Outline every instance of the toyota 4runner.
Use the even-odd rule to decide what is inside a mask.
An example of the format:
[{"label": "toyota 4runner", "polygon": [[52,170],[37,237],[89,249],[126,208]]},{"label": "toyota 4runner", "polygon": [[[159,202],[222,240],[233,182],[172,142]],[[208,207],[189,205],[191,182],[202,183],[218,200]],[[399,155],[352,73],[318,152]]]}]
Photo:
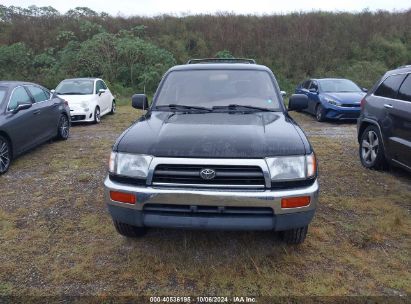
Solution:
[{"label": "toyota 4runner", "polygon": [[[303,243],[316,208],[318,197],[317,166],[314,152],[304,133],[287,112],[276,80],[270,69],[251,60],[214,60],[191,60],[188,64],[173,67],[163,76],[150,107],[145,94],[137,94],[132,97],[132,107],[147,111],[117,139],[111,154],[108,175],[105,181],[105,199],[117,230],[122,235],[134,237],[144,234],[146,227],[245,230],[266,230],[281,231],[282,238],[288,243]],[[290,97],[288,110],[301,110],[307,107],[307,96],[296,94]]]}]

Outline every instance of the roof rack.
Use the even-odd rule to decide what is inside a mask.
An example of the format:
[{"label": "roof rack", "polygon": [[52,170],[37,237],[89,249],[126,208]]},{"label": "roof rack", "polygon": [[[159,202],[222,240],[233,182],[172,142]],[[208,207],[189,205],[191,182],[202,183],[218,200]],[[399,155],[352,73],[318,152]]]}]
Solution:
[{"label": "roof rack", "polygon": [[192,64],[211,63],[241,63],[252,64],[256,64],[256,62],[254,59],[240,58],[206,58],[202,59],[191,59],[186,63],[188,64]]}]

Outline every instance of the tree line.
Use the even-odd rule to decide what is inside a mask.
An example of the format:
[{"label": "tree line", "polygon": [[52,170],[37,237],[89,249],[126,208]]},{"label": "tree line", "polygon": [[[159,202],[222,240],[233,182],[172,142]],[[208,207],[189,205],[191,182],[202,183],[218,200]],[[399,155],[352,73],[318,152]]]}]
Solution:
[{"label": "tree line", "polygon": [[140,17],[111,16],[105,13],[98,13],[86,7],[78,7],[62,14],[52,7],[41,7],[31,6],[27,8],[0,5],[0,79],[15,79],[38,82],[52,89],[63,78],[97,76],[105,78],[118,94],[128,94],[137,90],[154,91],[163,73],[172,65],[184,63],[190,58],[229,56],[253,58],[259,63],[269,66],[274,72],[283,90],[292,91],[297,83],[308,77],[347,77],[368,88],[387,70],[406,64],[411,64],[411,10],[400,12],[379,11],[375,12],[347,13],[314,12],[256,16],[225,13],[203,15]]}]

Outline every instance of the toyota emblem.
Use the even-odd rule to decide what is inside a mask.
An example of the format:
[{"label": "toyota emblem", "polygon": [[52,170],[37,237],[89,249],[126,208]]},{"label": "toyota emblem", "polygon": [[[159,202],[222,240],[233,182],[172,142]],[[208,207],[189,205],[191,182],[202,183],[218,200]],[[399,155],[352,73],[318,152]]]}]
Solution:
[{"label": "toyota emblem", "polygon": [[200,170],[200,175],[202,179],[206,180],[210,180],[214,178],[215,178],[216,174],[215,170],[207,168]]}]

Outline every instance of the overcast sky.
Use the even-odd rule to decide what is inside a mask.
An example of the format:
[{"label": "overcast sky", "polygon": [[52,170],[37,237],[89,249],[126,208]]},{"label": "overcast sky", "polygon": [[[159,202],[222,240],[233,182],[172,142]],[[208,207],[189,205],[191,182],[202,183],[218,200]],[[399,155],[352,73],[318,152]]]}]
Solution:
[{"label": "overcast sky", "polygon": [[86,6],[98,12],[104,11],[112,15],[120,14],[125,16],[136,15],[146,15],[151,16],[166,13],[179,14],[184,13],[195,14],[200,13],[233,12],[239,14],[257,14],[286,13],[296,11],[310,11],[314,10],[337,11],[344,11],[357,12],[366,9],[373,11],[381,9],[390,11],[397,10],[403,10],[411,8],[411,4],[410,0],[393,0],[389,1],[377,0],[349,0],[341,1],[319,0],[284,0],[280,1],[258,0],[246,1],[236,0],[205,0],[200,1],[188,0],[117,0],[113,1],[91,0],[72,0],[68,1],[46,0],[1,0],[1,4],[8,6],[12,5],[16,6],[27,7],[31,5],[42,6],[52,6],[63,13],[72,8],[79,6]]}]

